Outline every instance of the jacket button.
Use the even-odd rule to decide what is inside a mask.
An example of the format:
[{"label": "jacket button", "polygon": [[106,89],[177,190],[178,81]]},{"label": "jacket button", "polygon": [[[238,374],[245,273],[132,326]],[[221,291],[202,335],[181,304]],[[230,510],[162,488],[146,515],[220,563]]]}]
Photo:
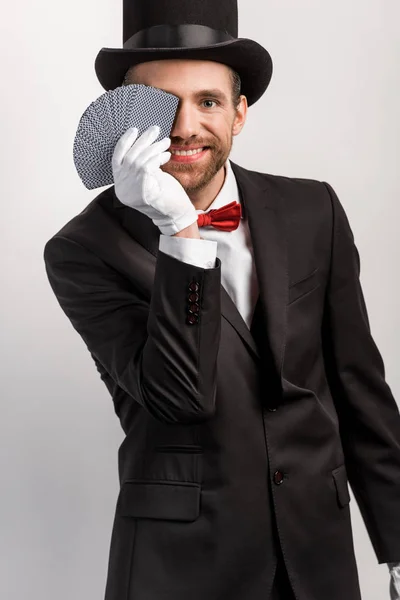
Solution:
[{"label": "jacket button", "polygon": [[188,294],[188,300],[191,302],[198,302],[199,298],[199,294],[193,292]]},{"label": "jacket button", "polygon": [[276,485],[280,485],[283,483],[284,477],[283,473],[280,471],[276,471],[274,474],[274,481]]},{"label": "jacket button", "polygon": [[198,315],[194,314],[189,314],[187,317],[186,322],[191,325],[196,324],[198,321]]},{"label": "jacket button", "polygon": [[197,292],[199,289],[199,283],[194,281],[190,283],[189,286],[188,285],[190,291],[192,291]]},{"label": "jacket button", "polygon": [[269,407],[268,406],[268,410],[271,412],[273,412],[277,411],[277,407],[271,407],[273,406]]},{"label": "jacket button", "polygon": [[192,313],[199,313],[200,308],[198,304],[197,303],[195,304],[190,304],[188,308],[189,312]]}]

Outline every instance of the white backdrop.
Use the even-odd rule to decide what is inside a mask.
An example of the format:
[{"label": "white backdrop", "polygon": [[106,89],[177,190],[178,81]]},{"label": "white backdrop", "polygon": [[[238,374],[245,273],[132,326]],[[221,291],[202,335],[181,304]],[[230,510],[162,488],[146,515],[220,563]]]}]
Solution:
[{"label": "white backdrop", "polygon": [[[94,58],[101,47],[122,47],[122,1],[71,0],[65,5],[47,0],[34,3],[26,1],[8,4],[0,22],[0,46],[2,59],[1,130],[2,217],[1,222],[1,346],[2,414],[1,423],[0,597],[9,600],[75,600],[103,598],[112,522],[118,490],[117,449],[124,437],[107,391],[84,344],[63,313],[47,281],[43,259],[44,243],[102,190],[86,191],[72,161],[72,145],[79,118],[87,105],[104,92],[94,73]],[[400,397],[400,376],[396,367],[400,329],[398,299],[400,151],[400,35],[400,3],[396,0],[341,0],[330,3],[312,0],[239,0],[239,36],[252,38],[268,48],[274,61],[274,74],[268,91],[249,111],[245,128],[235,140],[231,159],[249,169],[276,174],[329,181],[346,209],[361,256],[361,276],[373,334],[385,361],[387,379],[398,401]],[[363,600],[389,600],[387,566],[379,567],[353,495],[351,509]]]}]

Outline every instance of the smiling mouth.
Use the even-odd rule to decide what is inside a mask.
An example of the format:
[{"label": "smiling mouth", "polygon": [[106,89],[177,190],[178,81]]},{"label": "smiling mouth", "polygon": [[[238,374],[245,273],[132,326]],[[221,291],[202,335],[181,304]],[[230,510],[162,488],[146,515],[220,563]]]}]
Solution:
[{"label": "smiling mouth", "polygon": [[193,164],[200,163],[207,154],[210,147],[205,147],[198,150],[194,151],[190,154],[183,154],[178,151],[178,153],[171,152],[170,162],[175,165],[180,164],[184,165],[185,164],[189,165]]},{"label": "smiling mouth", "polygon": [[199,154],[205,150],[209,149],[208,145],[203,147],[200,147],[192,150],[188,150],[188,151],[181,149],[183,150],[174,149],[176,150],[170,150],[171,154],[174,156],[192,156],[198,154]]}]

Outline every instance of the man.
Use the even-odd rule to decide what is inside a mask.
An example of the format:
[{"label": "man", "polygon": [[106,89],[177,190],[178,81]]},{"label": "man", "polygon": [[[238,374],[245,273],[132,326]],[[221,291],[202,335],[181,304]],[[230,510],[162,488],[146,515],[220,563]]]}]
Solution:
[{"label": "man", "polygon": [[[106,600],[291,600],[361,600],[351,527],[349,480],[363,516],[379,563],[390,563],[394,598],[400,551],[400,415],[385,378],[383,362],[371,335],[359,277],[359,257],[345,212],[331,186],[324,182],[271,175],[247,170],[228,160],[233,140],[244,127],[247,111],[267,87],[273,70],[268,53],[252,41],[238,39],[236,1],[147,2],[141,6],[124,1],[124,50],[103,49],[95,63],[100,81],[108,90],[122,83],[144,83],[173,93],[181,99],[170,138],[153,144],[158,132],[152,127],[136,140],[137,131],[127,131],[118,143],[113,157],[114,185],[103,192],[47,242],[44,256],[49,280],[60,305],[87,346],[110,393],[126,436],[119,450],[120,488],[111,542]],[[179,150],[202,149],[199,154],[183,157]],[[238,93],[239,76],[243,94]]]}]

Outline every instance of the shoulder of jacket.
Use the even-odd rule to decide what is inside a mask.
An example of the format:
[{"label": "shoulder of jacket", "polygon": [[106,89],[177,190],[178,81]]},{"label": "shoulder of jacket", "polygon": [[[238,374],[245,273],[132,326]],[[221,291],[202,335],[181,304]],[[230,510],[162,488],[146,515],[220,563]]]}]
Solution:
[{"label": "shoulder of jacket", "polygon": [[84,209],[70,219],[46,241],[49,242],[56,238],[73,238],[74,233],[77,231],[81,231],[87,227],[92,227],[98,217],[100,211],[104,215],[104,211],[109,212],[111,209],[106,207],[111,207],[113,202],[112,188],[108,188],[104,190],[88,203]]},{"label": "shoulder of jacket", "polygon": [[279,190],[283,190],[289,192],[293,190],[300,191],[314,191],[326,194],[326,188],[323,181],[311,178],[288,176],[253,170],[241,166],[234,163],[234,168],[235,168],[252,179],[252,181],[261,186],[267,186],[268,184]]}]

